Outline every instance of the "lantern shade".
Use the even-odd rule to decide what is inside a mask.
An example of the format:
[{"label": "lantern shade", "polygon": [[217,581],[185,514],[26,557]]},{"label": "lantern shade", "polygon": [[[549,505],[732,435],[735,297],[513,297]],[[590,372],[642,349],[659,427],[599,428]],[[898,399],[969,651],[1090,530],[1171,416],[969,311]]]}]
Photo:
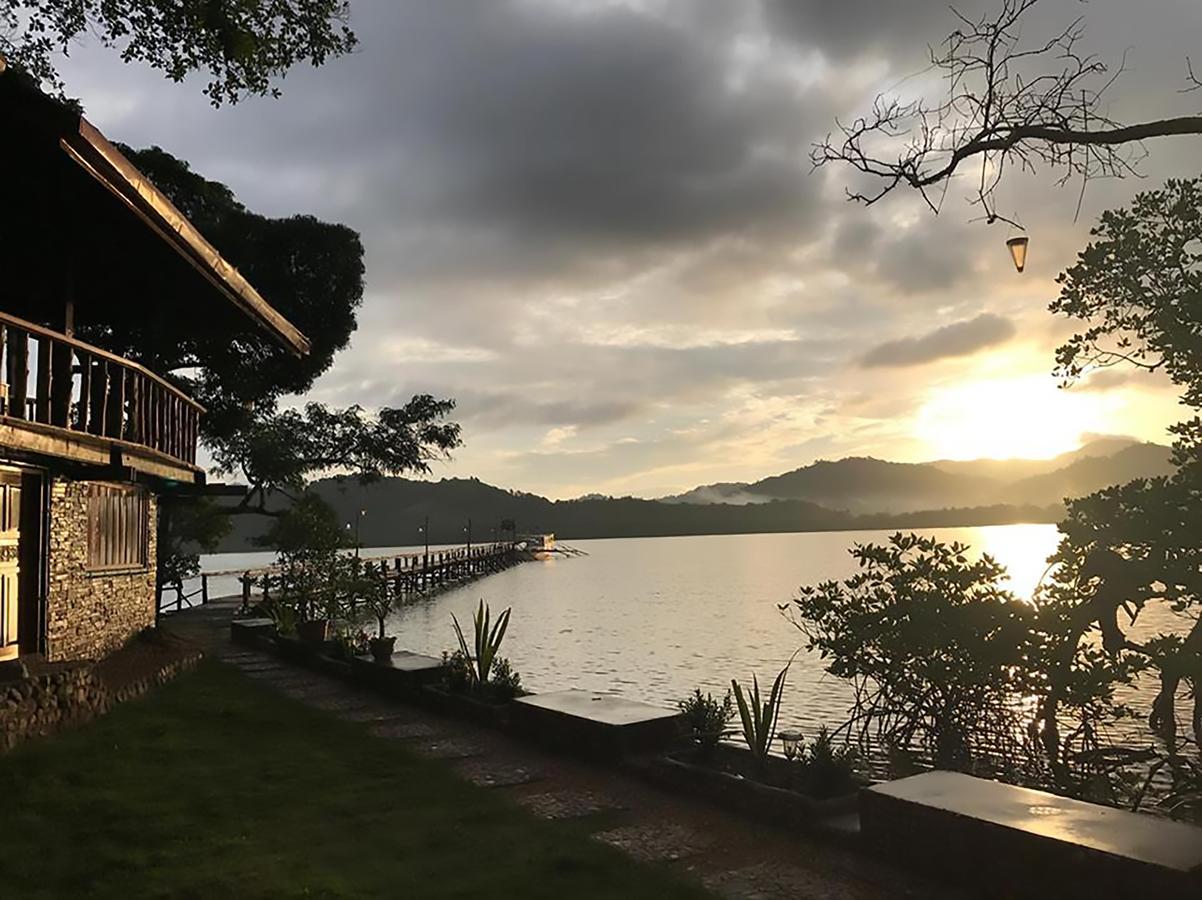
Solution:
[{"label": "lantern shade", "polygon": [[1009,238],[1006,243],[1017,271],[1022,274],[1025,267],[1029,242],[1029,238],[1024,235]]},{"label": "lantern shade", "polygon": [[785,755],[789,760],[793,760],[799,753],[803,737],[800,731],[781,731],[778,736],[782,744]]}]

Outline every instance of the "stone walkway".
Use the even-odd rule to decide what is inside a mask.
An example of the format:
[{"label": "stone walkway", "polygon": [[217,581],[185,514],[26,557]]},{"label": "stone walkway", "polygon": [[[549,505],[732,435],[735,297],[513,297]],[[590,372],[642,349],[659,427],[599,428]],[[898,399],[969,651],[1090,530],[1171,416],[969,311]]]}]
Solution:
[{"label": "stone walkway", "polygon": [[376,737],[397,742],[408,752],[444,761],[469,782],[504,793],[534,815],[553,820],[578,819],[587,822],[594,838],[644,861],[671,866],[695,878],[719,896],[736,900],[837,900],[868,900],[872,898],[954,898],[959,894],[847,847],[763,826],[711,806],[665,792],[621,773],[557,756],[494,731],[433,714],[291,664],[274,656],[231,644],[227,626],[236,604],[217,600],[207,606],[171,616],[163,621],[171,631],[204,645],[210,655],[240,669],[248,678],[343,720],[365,723]]}]

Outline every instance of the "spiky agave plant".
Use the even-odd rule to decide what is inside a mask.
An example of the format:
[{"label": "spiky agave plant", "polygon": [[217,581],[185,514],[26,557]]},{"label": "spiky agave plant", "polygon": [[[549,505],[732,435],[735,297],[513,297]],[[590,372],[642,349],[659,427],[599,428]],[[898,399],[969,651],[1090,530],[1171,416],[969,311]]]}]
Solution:
[{"label": "spiky agave plant", "polygon": [[457,617],[452,613],[454,627],[461,651],[472,663],[469,669],[472,686],[482,690],[488,683],[490,673],[507,628],[512,608],[507,608],[497,619],[494,625],[491,621],[491,611],[482,599],[474,616],[474,653],[470,649]]},{"label": "spiky agave plant", "polygon": [[731,683],[740,717],[744,739],[752,753],[757,766],[762,767],[767,760],[775,733],[786,675],[791,665],[792,659],[779,671],[766,701],[762,702],[757,678],[753,672],[753,685],[746,696],[741,685],[733,678]]}]

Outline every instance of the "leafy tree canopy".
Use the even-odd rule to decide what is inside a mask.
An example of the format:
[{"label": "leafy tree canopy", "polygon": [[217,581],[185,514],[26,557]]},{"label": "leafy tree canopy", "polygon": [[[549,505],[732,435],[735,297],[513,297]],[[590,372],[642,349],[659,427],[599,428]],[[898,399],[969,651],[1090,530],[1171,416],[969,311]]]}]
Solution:
[{"label": "leafy tree canopy", "polygon": [[63,86],[55,65],[55,54],[67,54],[72,43],[87,35],[120,54],[123,61],[145,64],[178,83],[191,73],[205,72],[210,79],[204,91],[214,106],[235,102],[249,95],[279,95],[275,82],[299,62],[307,61],[316,66],[353,50],[357,40],[349,25],[349,4],[342,0],[101,0],[5,0],[0,6],[0,54],[38,79],[61,91]]}]

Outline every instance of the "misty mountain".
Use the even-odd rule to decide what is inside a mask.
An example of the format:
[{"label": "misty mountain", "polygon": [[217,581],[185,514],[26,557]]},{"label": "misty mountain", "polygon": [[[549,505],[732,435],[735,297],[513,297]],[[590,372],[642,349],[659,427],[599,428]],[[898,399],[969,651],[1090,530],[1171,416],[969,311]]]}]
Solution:
[{"label": "misty mountain", "polygon": [[[746,505],[669,503],[635,498],[594,497],[554,501],[532,494],[509,491],[472,479],[446,479],[437,482],[388,477],[364,486],[352,479],[325,479],[308,488],[332,506],[341,521],[358,522],[363,546],[417,546],[424,540],[421,530],[428,518],[431,544],[464,544],[467,539],[466,525],[471,519],[473,542],[482,543],[498,537],[501,520],[513,519],[519,532],[554,532],[560,539],[847,530],[1041,522],[1056,521],[1060,507],[1002,505],[970,509],[934,510],[901,514],[855,515],[802,500],[776,500]],[[223,553],[257,548],[253,542],[270,524],[264,516],[237,515],[233,531],[217,549]],[[284,497],[274,497],[269,506],[286,507]]]},{"label": "misty mountain", "polygon": [[765,503],[775,500],[801,500],[854,513],[902,513],[943,508],[960,508],[1009,504],[1047,506],[1134,478],[1170,474],[1169,447],[1107,436],[1079,449],[1048,460],[998,460],[942,461],[913,464],[858,457],[821,462],[751,483],[725,483],[702,486],[682,494],[664,498],[664,503],[740,505]]},{"label": "misty mountain", "polygon": [[[590,495],[570,500],[553,500],[534,494],[507,490],[473,479],[415,480],[389,477],[364,485],[352,479],[326,478],[308,488],[329,503],[342,521],[358,524],[363,546],[420,545],[428,516],[432,544],[464,544],[470,518],[472,540],[479,543],[496,538],[502,520],[513,519],[521,532],[555,532],[561,539],[934,527],[1057,521],[1063,512],[1062,498],[1086,494],[1111,484],[1170,472],[1168,447],[1108,439],[1105,443],[1045,461],[944,461],[911,465],[866,458],[824,461],[752,483],[726,483],[703,486],[676,497],[653,500]],[[254,549],[253,539],[265,531],[270,521],[261,516],[237,516],[233,533],[218,548],[223,551]],[[269,505],[284,508],[286,499],[276,496]]]}]

